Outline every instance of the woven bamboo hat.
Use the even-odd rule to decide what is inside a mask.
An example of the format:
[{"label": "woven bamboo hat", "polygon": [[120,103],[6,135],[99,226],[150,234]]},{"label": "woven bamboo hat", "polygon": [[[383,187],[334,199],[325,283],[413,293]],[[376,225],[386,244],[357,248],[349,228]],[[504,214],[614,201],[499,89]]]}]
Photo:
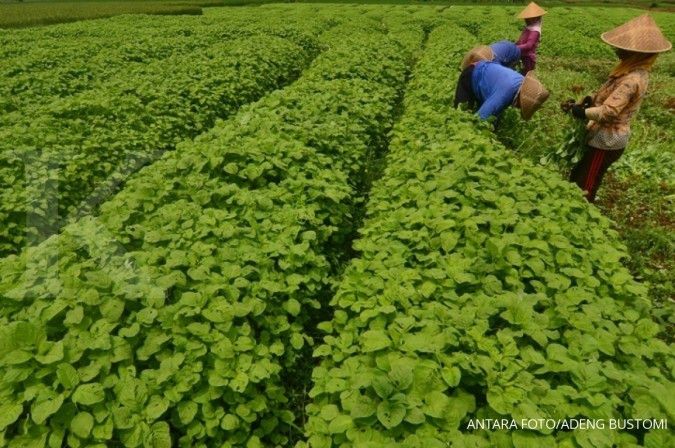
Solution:
[{"label": "woven bamboo hat", "polygon": [[527,73],[524,79],[519,92],[519,100],[522,119],[529,120],[533,115],[544,103],[548,99],[549,95],[548,91],[535,76],[533,72],[531,71]]},{"label": "woven bamboo hat", "polygon": [[542,16],[548,12],[542,8],[534,2],[530,2],[518,15],[517,17],[521,19],[525,19],[538,17]]},{"label": "woven bamboo hat", "polygon": [[463,59],[460,66],[461,70],[463,70],[472,64],[483,60],[492,61],[494,58],[494,54],[491,48],[485,45],[481,46],[475,47],[468,52]]},{"label": "woven bamboo hat", "polygon": [[651,16],[644,14],[633,19],[613,29],[602,34],[601,39],[606,43],[614,47],[625,50],[644,53],[659,53],[668,51],[672,48],[672,44],[665,37]]}]

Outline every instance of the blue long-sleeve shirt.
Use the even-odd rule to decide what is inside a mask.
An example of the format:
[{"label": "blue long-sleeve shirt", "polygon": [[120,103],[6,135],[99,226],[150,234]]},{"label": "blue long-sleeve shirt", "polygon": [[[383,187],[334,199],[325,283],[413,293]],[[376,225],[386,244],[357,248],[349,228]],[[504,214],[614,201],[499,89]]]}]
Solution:
[{"label": "blue long-sleeve shirt", "polygon": [[491,61],[481,61],[476,64],[472,74],[472,89],[480,105],[478,114],[481,119],[486,119],[490,116],[497,116],[512,103],[522,84],[524,76],[513,70]]},{"label": "blue long-sleeve shirt", "polygon": [[490,46],[494,54],[494,62],[497,62],[503,66],[510,67],[520,60],[521,56],[521,52],[516,44],[508,40],[503,40],[492,43]]}]

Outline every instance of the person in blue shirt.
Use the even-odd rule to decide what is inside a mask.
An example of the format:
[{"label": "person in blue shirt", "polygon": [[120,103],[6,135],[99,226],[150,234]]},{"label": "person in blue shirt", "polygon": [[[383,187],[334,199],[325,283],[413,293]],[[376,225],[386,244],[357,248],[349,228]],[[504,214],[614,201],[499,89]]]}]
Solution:
[{"label": "person in blue shirt", "polygon": [[456,108],[461,104],[467,103],[471,109],[476,110],[480,118],[484,120],[492,116],[498,117],[508,107],[512,105],[519,108],[523,119],[529,120],[548,98],[549,93],[536,78],[533,71],[524,76],[517,72],[496,62],[488,61],[480,61],[470,65],[462,71],[456,88],[454,104]]},{"label": "person in blue shirt", "polygon": [[492,60],[506,67],[512,68],[521,60],[521,52],[516,44],[508,40],[501,40],[490,45],[490,49],[492,50],[494,57]]},{"label": "person in blue shirt", "polygon": [[475,47],[466,54],[460,66],[463,71],[470,65],[483,60],[496,62],[506,67],[514,68],[521,58],[521,54],[520,50],[515,43],[507,40],[503,40],[493,43],[488,46],[483,45]]}]

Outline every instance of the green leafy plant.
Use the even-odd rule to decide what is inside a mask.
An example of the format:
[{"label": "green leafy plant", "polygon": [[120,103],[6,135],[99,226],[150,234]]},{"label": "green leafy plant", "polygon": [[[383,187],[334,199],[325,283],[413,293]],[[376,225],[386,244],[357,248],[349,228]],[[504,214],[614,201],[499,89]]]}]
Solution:
[{"label": "green leafy plant", "polygon": [[[32,59],[50,48],[35,50],[26,57],[25,65],[44,64],[48,67],[35,79],[18,70],[18,77],[9,77],[6,89],[10,91],[29,89],[16,99],[15,121],[0,129],[3,143],[0,147],[0,220],[3,224],[0,234],[0,254],[14,253],[24,246],[34,244],[54,233],[70,218],[95,211],[98,205],[115,192],[130,174],[155,160],[182,140],[194,137],[212,126],[217,118],[226,118],[241,106],[294,79],[319,51],[317,35],[332,25],[330,20],[309,23],[294,29],[274,17],[243,26],[236,32],[227,24],[223,28],[207,23],[193,28],[168,27],[165,32],[186,31],[190,34],[174,52],[169,46],[162,58],[161,45],[156,57],[142,57],[139,64],[132,55],[137,51],[126,46],[106,48],[115,44],[115,38],[104,44],[92,44],[71,60],[44,61]],[[163,37],[159,29],[148,30],[146,46]],[[109,66],[107,58],[91,55],[96,49],[118,60]],[[61,71],[72,77],[73,85],[62,86]],[[121,34],[123,25],[112,29]],[[53,45],[53,39],[47,38],[46,45]]]},{"label": "green leafy plant", "polygon": [[115,197],[101,207],[99,218],[86,217],[66,226],[61,234],[0,263],[0,323],[1,398],[8,407],[1,434],[11,447],[44,440],[51,446],[107,444],[130,446],[284,446],[293,430],[295,417],[288,403],[291,392],[282,380],[282,371],[293,368],[311,340],[304,325],[331,289],[337,267],[332,262],[333,254],[347,249],[345,241],[353,231],[350,220],[357,199],[355,186],[368,152],[384,145],[407,74],[412,37],[421,43],[423,33],[392,39],[396,30],[379,29],[374,21],[346,13],[345,24],[320,38],[327,48],[294,84],[240,110],[234,117],[137,173]]},{"label": "green leafy plant", "polygon": [[453,61],[443,62],[445,56],[470,46],[472,38],[449,26],[433,30],[405,98],[405,113],[395,127],[384,175],[371,192],[366,221],[354,246],[360,253],[348,266],[332,301],[335,316],[319,326],[327,335],[314,352],[320,363],[314,370],[306,441],[298,446],[418,447],[467,446],[479,447],[544,446],[651,446],[672,441],[672,432],[574,431],[491,431],[467,428],[469,418],[555,418],[667,418],[671,411],[673,350],[657,337],[662,329],[652,320],[645,287],[635,282],[620,261],[627,254],[604,216],[582,199],[580,191],[551,171],[517,159],[486,132],[486,126],[467,113],[451,109],[444,97],[433,99],[437,83],[458,76]]}]

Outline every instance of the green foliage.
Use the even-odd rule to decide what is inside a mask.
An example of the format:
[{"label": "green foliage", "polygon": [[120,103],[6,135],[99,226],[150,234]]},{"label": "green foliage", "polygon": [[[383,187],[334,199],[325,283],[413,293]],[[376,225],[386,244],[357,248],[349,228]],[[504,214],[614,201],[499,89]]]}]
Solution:
[{"label": "green foliage", "polygon": [[[578,189],[552,172],[517,159],[487,134],[484,125],[465,113],[451,109],[445,97],[436,98],[437,84],[456,78],[455,58],[447,61],[444,56],[469,47],[473,39],[451,27],[440,27],[432,33],[405,97],[405,113],[395,127],[384,177],[374,185],[360,239],[354,244],[360,255],[349,264],[331,303],[336,310],[331,321],[320,326],[328,334],[314,352],[320,362],[313,375],[306,447],[389,447],[470,446],[491,447],[552,446],[650,446],[644,435],[610,431],[537,432],[467,431],[468,418],[618,418],[667,418],[672,413],[673,349],[657,338],[660,328],[651,318],[645,287],[636,283],[621,262],[626,252],[600,212],[584,202]],[[649,438],[672,440],[672,433],[650,433]]]},{"label": "green foliage", "polygon": [[[674,257],[673,230],[671,212],[674,187],[675,144],[671,130],[675,123],[671,110],[673,94],[673,53],[660,55],[650,75],[649,88],[640,110],[631,121],[631,138],[624,154],[611,168],[598,193],[598,206],[614,223],[628,249],[629,256],[624,262],[635,276],[648,285],[650,298],[662,316],[671,338],[673,304],[675,269],[671,261]],[[558,171],[566,177],[585,149],[585,122],[571,118],[561,112],[559,104],[570,98],[578,100],[593,93],[605,81],[616,60],[611,48],[594,36],[635,16],[635,11],[619,8],[613,9],[555,8],[545,20],[537,70],[538,76],[551,92],[551,97],[529,123],[521,121],[515,111],[507,111],[497,133],[502,143],[522,156]],[[670,40],[675,39],[672,14],[654,13],[654,17]],[[479,34],[489,34],[494,31],[487,25]],[[593,19],[602,14],[603,21]],[[585,29],[591,34],[576,32]],[[464,20],[470,20],[470,13]]]},{"label": "green foliage", "polygon": [[202,15],[202,9],[198,2],[192,2],[188,0],[180,0],[175,2],[149,1],[140,2],[120,1],[67,2],[11,3],[0,3],[0,28],[19,28],[116,16],[123,14],[181,15]]},{"label": "green foliage", "polygon": [[[3,244],[5,253],[61,230],[43,242],[0,261],[0,446],[252,447],[293,445],[298,436],[305,389],[310,389],[305,447],[416,447],[536,447],[672,446],[672,431],[630,432],[468,432],[467,418],[670,418],[673,411],[673,351],[661,340],[645,291],[620,264],[627,254],[606,219],[557,174],[515,159],[475,117],[451,108],[460,58],[476,42],[516,36],[523,24],[513,17],[518,8],[272,5],[254,9],[211,11],[203,18],[122,18],[1,34],[0,120]],[[547,15],[541,65],[560,63],[540,76],[560,99],[594,86],[612,64],[588,62],[588,74],[579,75],[574,56],[606,57],[606,48],[591,42],[572,50],[580,37],[565,31],[583,19],[586,33],[600,31],[592,15]],[[536,161],[558,149],[549,164],[563,170],[575,150],[570,118],[559,113],[554,98],[527,124],[510,111],[497,130],[500,140]],[[657,145],[632,160],[661,167],[637,170],[629,163],[620,172],[657,179],[667,172],[669,133],[661,130]],[[643,250],[642,238],[660,243],[650,254],[670,254],[673,241],[654,230],[629,237],[631,251]],[[83,198],[105,199],[121,179],[124,187],[93,215],[75,219],[63,228],[61,218],[94,208],[82,207]],[[670,98],[664,93],[646,104],[648,120],[666,129],[671,120],[660,111]],[[368,164],[389,147],[386,173],[367,191],[378,170]],[[663,200],[648,216],[667,216]],[[667,271],[662,273],[661,295],[668,297]],[[622,21],[628,13],[616,10],[608,22]],[[406,88],[411,61],[420,58]],[[655,127],[644,126],[637,136],[642,139]],[[658,310],[663,323],[673,320],[665,310]],[[423,52],[424,33],[434,29]],[[152,161],[128,180],[125,175]]]},{"label": "green foliage", "polygon": [[[192,137],[211,127],[217,118],[226,118],[241,106],[294,79],[318,51],[316,34],[331,24],[320,20],[297,27],[281,24],[277,17],[261,18],[252,25],[242,23],[254,16],[250,12],[228,26],[216,23],[186,24],[165,28],[160,21],[137,41],[116,49],[115,37],[105,44],[96,39],[71,61],[34,60],[46,51],[43,47],[25,56],[16,56],[24,68],[33,64],[56,65],[56,70],[45,69],[37,76],[12,68],[14,76],[5,80],[5,91],[20,93],[11,106],[17,108],[0,130],[0,204],[0,254],[14,253],[25,245],[33,244],[58,231],[67,218],[90,211],[117,189],[129,174],[174,148],[179,141]],[[147,40],[154,41],[177,32],[188,33],[174,55],[170,39],[157,55],[148,58],[137,48]],[[127,20],[111,28],[119,37],[128,34]],[[86,57],[96,49],[105,53],[91,61]],[[57,34],[45,44],[53,46],[60,33],[45,31],[46,35]],[[238,21],[244,26],[239,30],[232,29]],[[109,65],[106,56],[112,56],[114,63]],[[59,75],[63,75],[67,81],[64,86]],[[135,18],[137,26],[145,23]]]},{"label": "green foliage", "polygon": [[[334,282],[334,256],[345,249],[353,225],[350,221],[357,198],[355,187],[368,152],[383,147],[406,77],[413,37],[420,43],[422,34],[401,36],[373,21],[347,12],[344,23],[320,38],[326,49],[294,84],[242,109],[233,118],[164,157],[129,180],[122,191],[102,207],[99,218],[85,218],[66,226],[61,234],[0,263],[0,323],[0,398],[9,406],[3,434],[15,446],[41,437],[49,430],[73,447],[116,441],[125,446],[259,446],[287,445],[294,418],[281,372],[294,367],[307,340],[304,326]],[[342,431],[349,423],[344,419],[334,422],[333,431]]]}]

